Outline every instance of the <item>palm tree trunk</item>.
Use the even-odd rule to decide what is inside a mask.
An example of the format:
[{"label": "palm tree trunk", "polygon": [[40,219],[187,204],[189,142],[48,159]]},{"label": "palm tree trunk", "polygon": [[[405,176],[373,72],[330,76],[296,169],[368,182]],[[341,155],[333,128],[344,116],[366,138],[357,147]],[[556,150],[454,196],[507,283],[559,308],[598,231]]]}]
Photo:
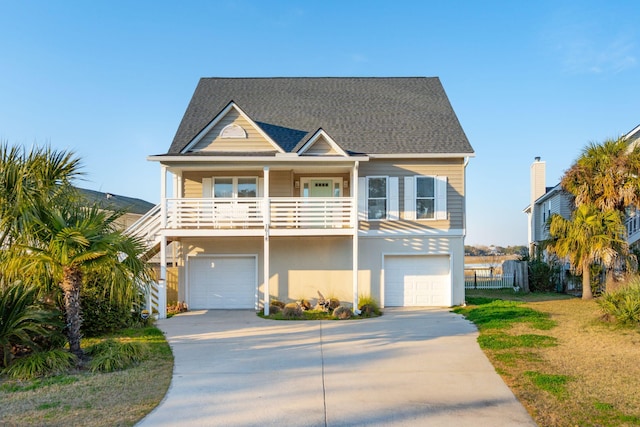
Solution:
[{"label": "palm tree trunk", "polygon": [[83,353],[80,346],[81,336],[80,328],[82,323],[80,301],[80,291],[82,283],[82,272],[76,267],[65,267],[63,274],[63,281],[61,285],[64,295],[64,299],[66,315],[66,333],[71,352],[81,360]]},{"label": "palm tree trunk", "polygon": [[582,300],[589,300],[593,298],[591,287],[590,278],[590,265],[585,265],[587,266],[583,266],[582,273]]}]

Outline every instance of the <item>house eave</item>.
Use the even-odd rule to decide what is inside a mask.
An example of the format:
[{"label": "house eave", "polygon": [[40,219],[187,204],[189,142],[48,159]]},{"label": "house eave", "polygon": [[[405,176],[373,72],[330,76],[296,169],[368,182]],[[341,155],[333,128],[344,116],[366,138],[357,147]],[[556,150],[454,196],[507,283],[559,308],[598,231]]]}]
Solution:
[{"label": "house eave", "polygon": [[472,153],[395,153],[373,154],[368,154],[368,157],[372,159],[400,159],[404,158],[409,159],[418,159],[425,158],[423,159],[434,158],[462,158],[475,157],[475,153],[471,152]]},{"label": "house eave", "polygon": [[355,162],[365,162],[369,160],[369,156],[351,156],[347,157],[337,156],[196,156],[181,156],[153,155],[147,157],[147,161],[156,161],[163,164],[182,163],[232,163],[236,162],[269,164],[276,163],[316,163],[320,162],[327,163],[343,163],[352,164]]}]

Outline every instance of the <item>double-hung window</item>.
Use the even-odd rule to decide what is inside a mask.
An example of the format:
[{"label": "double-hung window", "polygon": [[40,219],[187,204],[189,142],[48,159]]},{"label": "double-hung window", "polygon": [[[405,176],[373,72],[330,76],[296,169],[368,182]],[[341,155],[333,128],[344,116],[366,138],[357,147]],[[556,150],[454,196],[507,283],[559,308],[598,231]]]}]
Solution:
[{"label": "double-hung window", "polygon": [[387,218],[388,214],[388,192],[387,177],[368,177],[367,186],[367,198],[368,220],[382,220]]},{"label": "double-hung window", "polygon": [[436,196],[435,179],[431,176],[418,176],[416,179],[416,219],[433,219],[435,216]]},{"label": "double-hung window", "polygon": [[445,220],[448,218],[447,207],[447,176],[437,176],[419,175],[417,176],[406,176],[404,179],[404,218],[408,220]]}]

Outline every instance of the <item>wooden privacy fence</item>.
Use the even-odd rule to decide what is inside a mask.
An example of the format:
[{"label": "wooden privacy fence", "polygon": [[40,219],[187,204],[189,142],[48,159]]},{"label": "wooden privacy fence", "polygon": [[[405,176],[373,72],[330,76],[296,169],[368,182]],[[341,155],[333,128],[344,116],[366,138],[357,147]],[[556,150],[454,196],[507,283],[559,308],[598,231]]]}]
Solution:
[{"label": "wooden privacy fence", "polygon": [[511,288],[516,286],[516,274],[497,274],[489,269],[476,269],[474,270],[465,270],[465,289],[494,289]]}]

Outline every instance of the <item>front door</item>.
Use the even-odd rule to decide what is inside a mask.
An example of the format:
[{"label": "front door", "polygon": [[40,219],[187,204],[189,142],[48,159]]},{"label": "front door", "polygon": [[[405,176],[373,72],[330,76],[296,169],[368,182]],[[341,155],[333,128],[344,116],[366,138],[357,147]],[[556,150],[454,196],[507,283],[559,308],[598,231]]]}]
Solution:
[{"label": "front door", "polygon": [[319,198],[323,198],[342,197],[342,178],[320,177],[318,178],[301,178],[301,196],[306,198],[310,197]]},{"label": "front door", "polygon": [[323,197],[327,198],[333,196],[333,181],[329,179],[321,179],[319,180],[310,180],[309,185],[309,197]]}]

